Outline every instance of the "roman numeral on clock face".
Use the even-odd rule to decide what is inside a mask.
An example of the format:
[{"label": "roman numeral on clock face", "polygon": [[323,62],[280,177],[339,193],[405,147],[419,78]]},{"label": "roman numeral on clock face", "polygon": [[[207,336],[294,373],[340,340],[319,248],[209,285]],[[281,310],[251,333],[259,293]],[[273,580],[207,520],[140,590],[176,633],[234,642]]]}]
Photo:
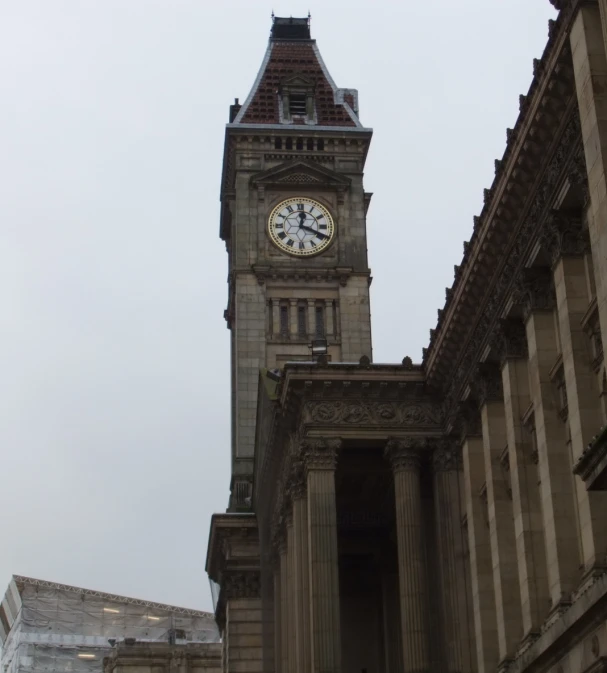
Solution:
[{"label": "roman numeral on clock face", "polygon": [[294,241],[292,239],[288,239],[287,244],[289,247],[293,247],[294,245]]},{"label": "roman numeral on clock face", "polygon": [[286,237],[286,235],[283,230],[283,232],[278,232],[278,237],[282,240],[284,240]]},{"label": "roman numeral on clock face", "polygon": [[289,213],[293,213],[294,211],[295,210],[291,207],[293,206],[287,206],[287,209]]},{"label": "roman numeral on clock face", "polygon": [[300,250],[304,250],[305,249],[305,245],[303,241],[300,241],[299,244],[299,248]]}]

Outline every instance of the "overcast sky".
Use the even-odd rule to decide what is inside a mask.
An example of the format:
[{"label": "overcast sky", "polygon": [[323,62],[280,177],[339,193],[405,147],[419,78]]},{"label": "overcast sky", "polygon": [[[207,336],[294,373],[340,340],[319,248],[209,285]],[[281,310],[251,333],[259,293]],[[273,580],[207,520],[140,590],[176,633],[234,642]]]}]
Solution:
[{"label": "overcast sky", "polygon": [[235,97],[245,100],[266,49],[271,14],[300,16],[312,11],[312,34],[337,85],[359,89],[361,122],[375,130],[365,176],[366,189],[374,193],[368,219],[374,352],[376,362],[399,361],[407,354],[419,361],[472,227],[472,217],[481,211],[483,191],[494,179],[494,159],[503,156],[507,128],[517,121],[519,94],[526,93],[532,78],[532,58],[541,56],[547,37],[547,21],[556,15],[548,0],[347,0],[299,0],[266,2],[247,0],[0,0],[0,478],[0,597],[13,573],[202,609],[212,608],[204,566],[210,515],[226,508],[229,482],[229,335],[222,316],[227,300],[227,254],[218,236],[219,184],[227,109]]}]

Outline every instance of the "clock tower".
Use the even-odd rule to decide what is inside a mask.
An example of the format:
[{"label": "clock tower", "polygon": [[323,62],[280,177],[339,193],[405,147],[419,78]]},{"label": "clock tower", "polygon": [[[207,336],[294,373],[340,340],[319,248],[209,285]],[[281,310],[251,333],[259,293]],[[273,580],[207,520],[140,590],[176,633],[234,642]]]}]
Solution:
[{"label": "clock tower", "polygon": [[280,369],[286,362],[311,360],[310,346],[312,339],[327,339],[329,362],[358,362],[362,356],[372,357],[369,294],[371,278],[367,260],[366,217],[371,195],[363,190],[363,170],[372,132],[360,123],[357,90],[337,88],[325,65],[315,41],[311,39],[309,18],[274,18],[268,47],[250,93],[241,106],[237,99],[230,109],[230,119],[226,129],[222,182],[220,236],[225,242],[229,258],[229,297],[225,315],[231,334],[232,447],[231,511],[247,509],[253,470],[259,369]]}]

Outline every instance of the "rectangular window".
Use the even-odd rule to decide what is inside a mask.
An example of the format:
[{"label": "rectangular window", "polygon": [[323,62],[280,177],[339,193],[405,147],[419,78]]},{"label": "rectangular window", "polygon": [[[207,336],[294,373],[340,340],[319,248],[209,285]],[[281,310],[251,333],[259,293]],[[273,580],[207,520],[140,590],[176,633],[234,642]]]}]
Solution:
[{"label": "rectangular window", "polygon": [[301,94],[291,93],[289,97],[289,110],[291,117],[296,116],[306,116],[306,105],[307,103],[306,98],[306,94]]},{"label": "rectangular window", "polygon": [[280,336],[287,337],[289,333],[289,326],[288,305],[285,304],[281,304],[280,309]]},{"label": "rectangular window", "polygon": [[307,336],[306,323],[306,307],[303,305],[299,305],[297,314],[298,318],[298,335],[300,338],[304,338]]},{"label": "rectangular window", "polygon": [[316,338],[324,338],[325,334],[325,324],[324,307],[321,305],[317,305],[315,308],[315,319],[316,323],[315,328],[315,334]]}]

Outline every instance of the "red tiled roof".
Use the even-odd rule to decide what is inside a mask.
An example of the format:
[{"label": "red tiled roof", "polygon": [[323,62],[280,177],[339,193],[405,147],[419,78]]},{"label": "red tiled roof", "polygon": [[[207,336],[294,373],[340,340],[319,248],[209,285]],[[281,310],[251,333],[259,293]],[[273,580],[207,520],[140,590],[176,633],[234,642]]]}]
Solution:
[{"label": "red tiled roof", "polygon": [[[270,43],[270,54],[264,69],[257,81],[257,85],[245,106],[244,114],[238,121],[242,123],[265,124],[280,124],[278,91],[282,82],[298,74],[315,83],[315,102],[317,117],[317,125],[353,127],[357,126],[344,105],[335,101],[335,93],[332,85],[325,74],[316,52],[313,41],[282,41]],[[350,104],[353,99],[352,95],[344,97]],[[303,120],[294,120],[294,123],[303,123]]]}]

